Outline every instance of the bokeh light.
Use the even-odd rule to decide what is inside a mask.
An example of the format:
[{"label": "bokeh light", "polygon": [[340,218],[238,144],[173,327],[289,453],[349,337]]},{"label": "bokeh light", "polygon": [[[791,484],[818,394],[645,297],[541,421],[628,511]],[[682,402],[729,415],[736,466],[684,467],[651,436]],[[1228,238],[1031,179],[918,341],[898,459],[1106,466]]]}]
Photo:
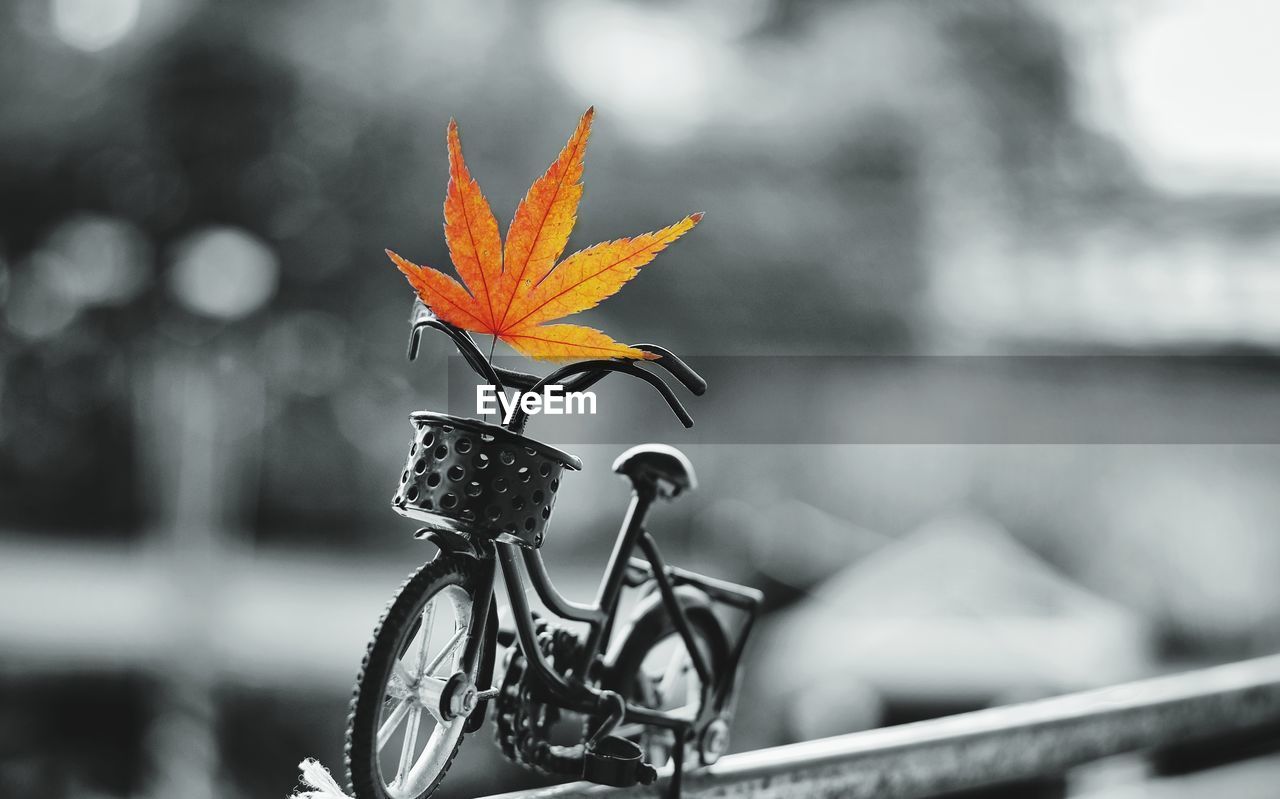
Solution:
[{"label": "bokeh light", "polygon": [[46,247],[51,256],[49,276],[57,290],[70,302],[82,305],[121,305],[135,298],[149,284],[152,270],[150,246],[143,233],[131,224],[122,220],[96,216],[77,216],[58,226],[49,236]]},{"label": "bokeh light", "polygon": [[181,304],[196,313],[223,320],[239,319],[261,308],[274,294],[279,276],[279,265],[276,254],[263,242],[245,230],[218,226],[191,234],[176,247],[169,279],[171,291]]},{"label": "bokeh light", "polygon": [[1280,53],[1275,46],[1275,33],[1280,22],[1280,8],[1267,0],[1244,0],[1231,4],[1230,13],[1213,0],[1187,0],[1173,4],[1156,4],[1149,17],[1125,32],[1116,60],[1123,112],[1115,121],[1125,126],[1124,132],[1153,179],[1163,185],[1185,191],[1209,188],[1254,191],[1280,185],[1280,106],[1275,101],[1275,83],[1280,64]]},{"label": "bokeh light", "polygon": [[590,4],[558,3],[549,14],[544,41],[549,59],[562,78],[586,102],[607,103],[609,109],[622,117],[621,131],[640,140],[658,143],[678,142],[691,134],[710,111],[709,103],[716,83],[715,62],[720,42],[701,35],[685,23],[681,6],[663,10],[610,1]]},{"label": "bokeh light", "polygon": [[46,251],[40,251],[33,254],[21,264],[12,278],[8,297],[5,303],[5,318],[9,329],[23,339],[34,341],[51,338],[61,332],[74,321],[80,309],[60,288],[60,275],[65,267],[59,255]]},{"label": "bokeh light", "polygon": [[98,51],[110,47],[125,38],[137,25],[141,9],[141,0],[52,0],[52,17],[55,31],[61,40],[72,46],[85,51]]}]

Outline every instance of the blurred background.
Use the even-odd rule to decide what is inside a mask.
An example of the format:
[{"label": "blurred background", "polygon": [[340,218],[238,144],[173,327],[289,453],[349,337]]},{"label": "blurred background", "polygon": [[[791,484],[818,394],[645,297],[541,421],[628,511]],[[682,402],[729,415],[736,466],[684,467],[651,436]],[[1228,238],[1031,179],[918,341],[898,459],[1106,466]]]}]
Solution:
[{"label": "blurred background", "polygon": [[[570,419],[535,420],[529,432],[584,458],[554,518],[545,554],[564,593],[585,600],[601,570],[628,492],[607,467],[623,443],[654,435],[688,448],[703,488],[658,513],[653,525],[672,562],[765,589],[769,610],[754,636],[734,748],[741,750],[999,704],[1272,651],[1280,644],[1280,449],[1275,438],[1210,434],[1246,415],[1266,431],[1280,379],[1280,106],[1275,101],[1277,10],[1266,2],[1160,2],[709,0],[662,2],[68,0],[9,0],[0,18],[0,797],[284,797],[296,784],[296,761],[313,754],[340,773],[347,698],[369,634],[386,599],[430,551],[388,507],[409,439],[408,412],[447,404],[448,342],[428,338],[418,364],[403,360],[411,293],[381,250],[447,269],[441,226],[447,119],[459,118],[469,162],[503,224],[590,104],[598,109],[574,248],[655,228],[700,209],[708,218],[609,303],[580,317],[625,341],[656,341],[689,358],[742,363],[689,409],[718,425],[714,441],[690,437],[638,386],[602,384],[600,404],[628,411],[605,443]],[[894,428],[952,402],[945,385],[916,379],[914,356],[999,358],[1043,355],[988,374],[989,407],[1014,408],[1050,394],[1069,425],[1135,406],[1173,435],[1005,438],[985,403],[969,408],[991,433],[981,441],[857,433],[857,396],[908,396]],[[1272,796],[1280,766],[1267,762],[1189,782],[1123,768],[1077,781],[1079,797]],[[803,415],[760,386],[752,357],[895,356],[856,380],[810,368]],[[537,782],[500,759],[487,729],[469,739],[442,795],[468,796]],[[1123,360],[1100,377],[1061,369],[1101,355]],[[1192,420],[1209,434],[1178,438]]]}]

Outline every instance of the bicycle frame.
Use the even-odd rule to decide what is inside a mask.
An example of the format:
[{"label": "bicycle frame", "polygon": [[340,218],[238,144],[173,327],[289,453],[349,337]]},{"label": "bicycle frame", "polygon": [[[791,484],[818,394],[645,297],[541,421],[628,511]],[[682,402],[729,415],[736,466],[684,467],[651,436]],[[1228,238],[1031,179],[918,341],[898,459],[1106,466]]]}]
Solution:
[{"label": "bicycle frame", "polygon": [[[665,566],[654,540],[645,529],[644,519],[656,496],[653,492],[637,490],[632,497],[595,599],[590,605],[574,602],[561,595],[555,587],[538,550],[494,540],[473,543],[466,547],[488,567],[480,569],[475,597],[485,606],[476,608],[463,657],[464,668],[471,670],[476,664],[486,640],[492,642],[495,631],[486,628],[497,614],[489,612],[500,568],[516,626],[516,637],[533,676],[551,701],[569,710],[591,715],[601,711],[605,692],[591,686],[584,677],[607,645],[616,617],[618,600],[630,572],[657,581],[661,599],[689,653],[704,688],[716,685],[716,692],[704,698],[700,717],[693,720],[627,703],[621,721],[667,728],[680,734],[704,718],[718,713],[733,695],[737,664],[762,596],[759,591]],[[675,589],[687,585],[702,590],[710,600],[723,602],[747,613],[747,620],[731,653],[725,679],[717,685],[692,635],[692,631]],[[547,662],[537,642],[535,618],[526,592],[530,585],[547,610],[563,619],[588,625],[583,661],[557,669]],[[432,535],[437,544],[452,550],[462,542],[449,544]],[[637,546],[644,552],[645,561],[631,557]],[[482,692],[490,686],[477,685]]]},{"label": "bicycle frame", "polygon": [[[432,534],[431,538],[444,548],[469,552],[487,565],[479,571],[476,597],[484,597],[473,615],[462,663],[470,674],[487,647],[489,654],[486,671],[491,669],[496,634],[492,604],[498,568],[502,573],[516,627],[516,635],[532,676],[550,699],[564,708],[590,715],[603,712],[619,698],[590,685],[587,677],[601,658],[613,632],[619,598],[630,571],[642,574],[641,582],[654,579],[665,607],[692,660],[705,692],[714,685],[714,693],[704,696],[699,718],[691,720],[627,703],[620,721],[669,728],[682,735],[709,715],[719,713],[734,696],[738,663],[763,595],[759,591],[668,567],[643,522],[658,493],[653,484],[637,483],[595,599],[590,605],[569,601],[557,591],[538,551],[500,540],[475,540],[456,534]],[[573,390],[584,389],[611,372],[622,372],[650,383],[687,428],[694,422],[663,380],[627,361],[589,361],[570,364],[543,378],[491,365],[466,332],[435,318],[425,307],[415,301],[409,347],[409,359],[416,357],[421,330],[429,326],[449,335],[468,364],[501,392],[503,386],[535,391],[554,382]],[[709,601],[724,603],[746,613],[746,621],[732,650],[725,679],[717,681],[697,644],[676,588],[688,586],[701,592]],[[538,644],[535,618],[525,590],[530,584],[545,607],[559,618],[588,625],[583,661],[559,670],[548,663]],[[697,396],[706,391],[706,382],[671,352],[655,345],[636,345],[661,357],[654,362]],[[520,435],[527,417],[521,411],[504,427]],[[631,557],[638,545],[646,560]],[[477,688],[486,692],[491,686],[481,683]],[[481,681],[487,683],[490,675],[482,674]]]}]

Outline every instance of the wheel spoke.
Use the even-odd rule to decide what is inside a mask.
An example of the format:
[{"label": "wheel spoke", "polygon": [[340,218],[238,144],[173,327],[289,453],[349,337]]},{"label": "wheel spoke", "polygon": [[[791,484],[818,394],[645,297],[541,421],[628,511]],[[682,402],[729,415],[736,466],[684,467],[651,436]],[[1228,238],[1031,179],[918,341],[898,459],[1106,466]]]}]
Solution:
[{"label": "wheel spoke", "polygon": [[421,715],[421,707],[412,707],[409,713],[409,717],[406,727],[402,744],[401,755],[396,776],[396,784],[403,785],[406,777],[415,759],[414,757],[417,741],[417,736]]},{"label": "wheel spoke", "polygon": [[417,687],[418,691],[417,695],[418,701],[440,725],[445,723],[440,711],[441,697],[446,684],[445,680],[429,676],[424,676]]},{"label": "wheel spoke", "polygon": [[379,752],[384,748],[399,725],[404,719],[413,705],[413,699],[405,697],[401,699],[386,718],[379,729],[377,736],[377,748]]},{"label": "wheel spoke", "polygon": [[[693,658],[682,640],[659,639],[653,643],[639,665],[634,689],[641,704],[674,717],[691,721],[696,719],[702,702],[702,681],[693,675]],[[679,742],[676,736],[669,731],[635,724],[619,725],[613,733],[639,742],[647,760],[657,765],[667,764]],[[664,660],[659,649],[664,640],[669,642],[672,647]]]},{"label": "wheel spoke", "polygon": [[399,679],[407,691],[412,691],[416,684],[416,679],[410,674],[401,661],[395,660],[392,666],[392,678]]},{"label": "wheel spoke", "polygon": [[667,730],[650,729],[644,741],[644,747],[646,759],[656,765],[665,765],[669,760],[675,744],[675,734]]},{"label": "wheel spoke", "polygon": [[660,698],[658,692],[658,680],[661,678],[655,678],[641,671],[637,678],[637,687],[641,694],[641,701],[643,706],[657,709],[660,705]]},{"label": "wheel spoke", "polygon": [[433,676],[437,669],[456,648],[465,636],[467,631],[466,626],[459,628],[444,647],[419,675],[425,677]]},{"label": "wheel spoke", "polygon": [[[702,692],[704,688],[700,679],[695,678],[692,674],[686,673],[686,688],[685,701],[687,707],[692,707],[695,713],[702,700]],[[686,672],[692,671],[692,662],[690,662],[686,668]]]},{"label": "wheel spoke", "polygon": [[451,749],[456,742],[457,737],[455,733],[460,725],[464,723],[467,717],[463,716],[436,727],[424,748],[420,761],[425,764],[441,762],[448,757]]},{"label": "wheel spoke", "polygon": [[397,701],[404,698],[414,696],[414,688],[411,682],[406,682],[406,678],[408,674],[407,670],[403,668],[397,669],[393,668],[392,673],[389,678],[385,694],[385,698]]},{"label": "wheel spoke", "polygon": [[657,692],[659,700],[665,703],[670,697],[677,681],[688,669],[689,659],[684,647],[676,646],[661,678]]},{"label": "wheel spoke", "polygon": [[431,669],[423,669],[422,667],[426,660],[428,649],[433,627],[435,602],[433,597],[425,606],[422,613],[422,621],[420,627],[420,633],[421,637],[416,669],[416,676],[420,677],[425,673],[429,673]]}]

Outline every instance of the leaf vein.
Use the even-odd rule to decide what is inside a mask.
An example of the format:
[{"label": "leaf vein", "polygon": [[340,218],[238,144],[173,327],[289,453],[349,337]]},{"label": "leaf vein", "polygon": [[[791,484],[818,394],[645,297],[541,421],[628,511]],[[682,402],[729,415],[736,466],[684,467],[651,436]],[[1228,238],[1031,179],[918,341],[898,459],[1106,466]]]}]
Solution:
[{"label": "leaf vein", "polygon": [[528,318],[557,299],[604,273],[629,260],[645,250],[661,242],[664,246],[683,233],[675,233],[674,238],[656,241],[648,245],[643,245],[630,252],[625,256],[614,261],[605,267],[553,294],[511,325],[515,327]]},{"label": "leaf vein", "polygon": [[514,279],[511,297],[506,306],[501,322],[497,325],[498,329],[503,329],[515,296],[533,253],[545,229],[546,220],[560,195],[561,190],[572,165],[586,144],[586,135],[576,136],[572,157],[566,164],[570,167],[563,170],[556,184],[551,201],[547,203],[535,235],[529,247],[520,271],[520,275]]},{"label": "leaf vein", "polygon": [[[492,319],[493,315],[492,300],[489,290],[484,266],[481,262],[479,249],[467,209],[468,203],[462,192],[461,181],[458,181],[459,187],[459,201],[468,237],[471,243],[472,252],[479,272],[489,311],[490,320],[486,326],[492,330],[493,326]],[[450,155],[456,168],[461,157],[460,145],[456,152]],[[468,170],[467,179],[470,184],[476,185],[475,181],[471,179]],[[461,168],[465,170],[465,164],[461,164]]]}]

